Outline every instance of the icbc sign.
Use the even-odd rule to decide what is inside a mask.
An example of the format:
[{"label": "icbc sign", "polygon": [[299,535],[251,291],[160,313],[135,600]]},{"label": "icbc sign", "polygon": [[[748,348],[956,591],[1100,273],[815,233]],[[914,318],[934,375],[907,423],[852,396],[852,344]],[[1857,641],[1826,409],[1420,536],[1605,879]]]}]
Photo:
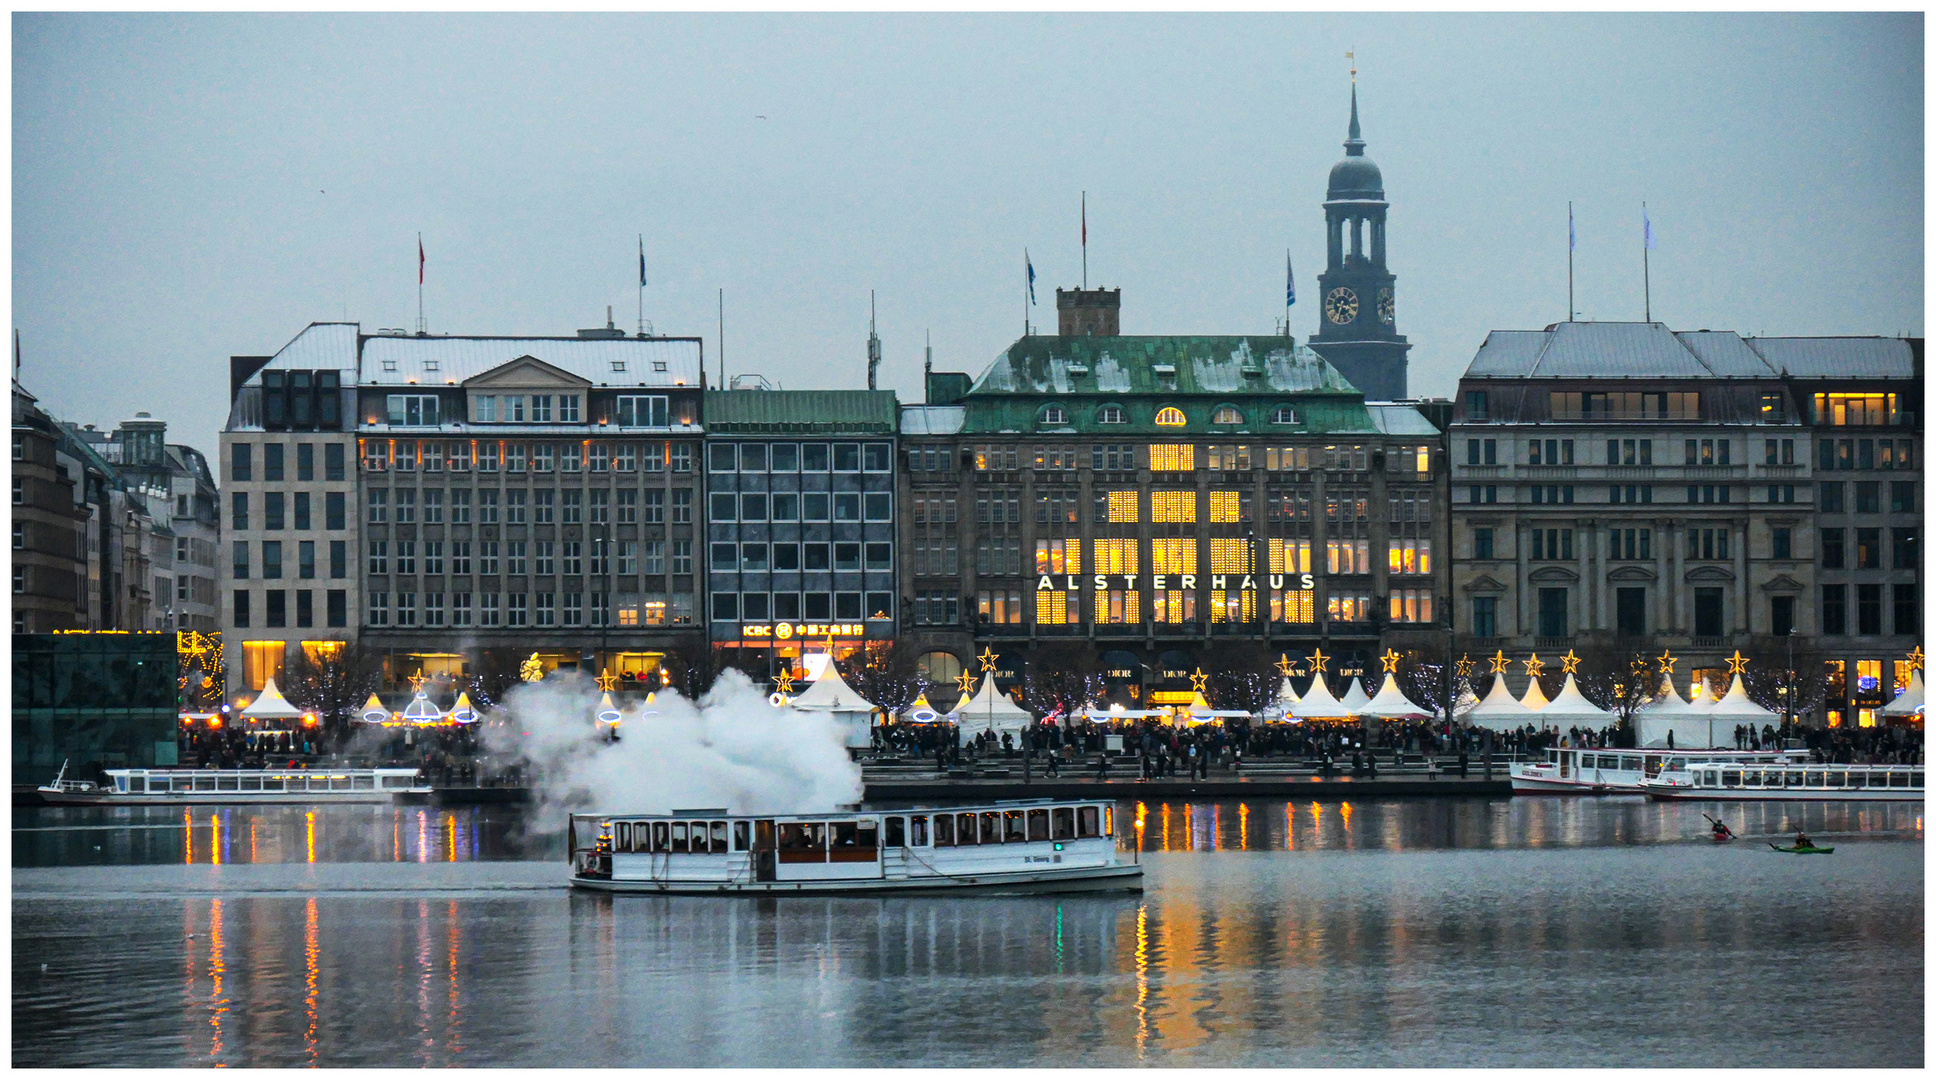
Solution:
[{"label": "icbc sign", "polygon": [[741,631],[743,638],[789,640],[794,638],[855,637],[864,636],[865,628],[861,623],[814,624],[805,623],[779,623],[773,624],[743,625]]}]

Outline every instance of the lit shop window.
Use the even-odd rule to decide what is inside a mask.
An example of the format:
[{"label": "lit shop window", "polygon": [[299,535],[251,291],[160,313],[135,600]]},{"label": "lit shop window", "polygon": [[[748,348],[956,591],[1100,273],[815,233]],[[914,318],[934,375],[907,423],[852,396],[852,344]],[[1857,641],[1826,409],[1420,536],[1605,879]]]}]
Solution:
[{"label": "lit shop window", "polygon": [[1152,491],[1151,495],[1152,509],[1152,521],[1156,523],[1195,523],[1197,519],[1196,491]]},{"label": "lit shop window", "polygon": [[1270,538],[1268,542],[1269,560],[1269,572],[1274,574],[1311,572],[1311,541],[1307,539]]},{"label": "lit shop window", "polygon": [[1197,541],[1189,538],[1153,538],[1151,542],[1153,561],[1153,572],[1157,574],[1193,574],[1197,572]]},{"label": "lit shop window", "polygon": [[1173,472],[1192,471],[1196,468],[1195,461],[1195,446],[1191,444],[1151,444],[1150,449],[1150,470],[1158,472]]},{"label": "lit shop window", "polygon": [[1211,623],[1226,623],[1247,622],[1256,619],[1255,591],[1231,590],[1210,590],[1210,605]]},{"label": "lit shop window", "polygon": [[1211,538],[1210,542],[1210,573],[1215,574],[1244,574],[1253,571],[1249,540],[1242,538]]},{"label": "lit shop window", "polygon": [[1180,427],[1185,425],[1187,421],[1184,413],[1178,408],[1172,406],[1160,409],[1153,420],[1157,426]]},{"label": "lit shop window", "polygon": [[1307,624],[1315,622],[1314,592],[1307,590],[1275,590],[1270,595],[1271,617],[1272,622]]},{"label": "lit shop window", "polygon": [[1035,623],[1039,626],[1068,624],[1078,622],[1080,611],[1080,594],[1074,592],[1052,591],[1036,591]]},{"label": "lit shop window", "polygon": [[1241,497],[1244,493],[1233,491],[1211,491],[1210,496],[1210,523],[1236,523],[1248,517],[1243,513],[1245,499]]},{"label": "lit shop window", "polygon": [[1431,570],[1431,540],[1395,539],[1389,542],[1389,572],[1396,574],[1429,574]]},{"label": "lit shop window", "polygon": [[1077,574],[1081,572],[1080,539],[1057,540],[1040,540],[1036,542],[1035,566],[1037,574]]},{"label": "lit shop window", "polygon": [[1140,607],[1140,590],[1111,589],[1095,592],[1095,623],[1133,624],[1141,622]]},{"label": "lit shop window", "polygon": [[1432,593],[1428,590],[1393,590],[1389,598],[1389,618],[1391,622],[1428,623],[1433,622],[1432,609]]},{"label": "lit shop window", "polygon": [[1153,595],[1153,618],[1156,623],[1171,624],[1192,623],[1196,621],[1195,602],[1196,590],[1168,589],[1155,591]]},{"label": "lit shop window", "polygon": [[1133,490],[1126,491],[1111,491],[1107,493],[1107,509],[1108,523],[1137,523],[1139,519],[1139,509],[1138,492]]},{"label": "lit shop window", "polygon": [[1332,574],[1370,573],[1372,568],[1369,558],[1369,542],[1365,540],[1328,540],[1327,545],[1327,571]]},{"label": "lit shop window", "polygon": [[1094,552],[1093,572],[1099,574],[1139,574],[1139,552],[1138,541],[1133,538],[1099,538],[1092,541]]},{"label": "lit shop window", "polygon": [[1369,596],[1362,594],[1334,594],[1329,597],[1328,610],[1329,620],[1335,622],[1360,622],[1369,621],[1372,609]]}]

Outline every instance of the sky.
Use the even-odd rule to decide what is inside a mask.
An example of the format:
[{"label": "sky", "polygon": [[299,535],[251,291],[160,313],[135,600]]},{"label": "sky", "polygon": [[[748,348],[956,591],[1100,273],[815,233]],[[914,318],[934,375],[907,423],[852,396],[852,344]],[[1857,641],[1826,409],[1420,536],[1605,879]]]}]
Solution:
[{"label": "sky", "polygon": [[1923,15],[708,15],[480,16],[15,14],[13,21],[13,299],[24,383],[56,417],[109,427],[141,410],[170,421],[170,438],[213,451],[226,418],[228,357],[272,354],[314,320],[414,328],[418,233],[427,254],[424,315],[431,333],[565,335],[606,321],[637,330],[639,236],[649,264],[643,314],[657,333],[703,337],[709,370],[718,371],[722,289],[725,367],[799,389],[864,387],[870,290],[884,347],[881,386],[920,401],[924,341],[931,334],[935,369],[979,372],[1023,331],[1025,249],[1038,272],[1034,323],[1054,332],[1054,287],[1080,284],[1079,201],[1087,191],[1089,285],[1123,289],[1122,329],[1129,334],[1273,334],[1282,315],[1286,248],[1299,276],[1291,330],[1301,341],[1316,330],[1326,176],[1343,151],[1354,49],[1364,137],[1385,178],[1399,331],[1411,339],[1411,393],[1447,397],[1489,330],[1538,328],[1566,317],[1568,201],[1576,215],[1575,304],[1581,319],[1640,320],[1643,312],[1641,202],[1652,219],[1651,314],[1671,327],[1763,334],[1923,334]]}]

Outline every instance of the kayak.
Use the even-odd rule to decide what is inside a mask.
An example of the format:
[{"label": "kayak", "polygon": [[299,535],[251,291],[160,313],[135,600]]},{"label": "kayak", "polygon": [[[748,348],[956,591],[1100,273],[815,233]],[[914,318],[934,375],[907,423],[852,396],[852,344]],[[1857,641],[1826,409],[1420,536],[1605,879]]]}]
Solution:
[{"label": "kayak", "polygon": [[1833,854],[1835,847],[1818,847],[1814,846],[1804,847],[1781,847],[1771,843],[1770,847],[1779,852],[1798,854]]},{"label": "kayak", "polygon": [[1729,842],[1736,838],[1731,834],[1712,834],[1712,839],[1716,842]]}]

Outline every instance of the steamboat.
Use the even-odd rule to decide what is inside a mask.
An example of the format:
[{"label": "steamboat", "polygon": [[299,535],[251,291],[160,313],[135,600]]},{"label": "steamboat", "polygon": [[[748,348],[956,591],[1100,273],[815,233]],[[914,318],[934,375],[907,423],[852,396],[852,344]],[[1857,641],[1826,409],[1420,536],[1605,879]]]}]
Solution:
[{"label": "steamboat", "polygon": [[667,815],[571,815],[568,824],[568,855],[574,888],[623,893],[797,895],[900,893],[941,894],[1019,894],[1141,890],[1143,869],[1135,849],[1126,863],[1117,847],[1117,809],[1111,801],[1025,800],[961,807],[845,812],[811,815],[731,815],[722,810],[679,810]]},{"label": "steamboat", "polygon": [[1678,773],[1665,773],[1640,784],[1647,797],[1661,801],[1924,801],[1924,767],[1920,765],[1792,764],[1758,766],[1742,762],[1711,762],[1692,765]]},{"label": "steamboat", "polygon": [[222,769],[106,769],[107,784],[67,780],[65,763],[54,781],[37,789],[43,803],[50,805],[263,804],[348,802],[353,803],[390,802],[398,796],[428,793],[431,789],[414,768]]},{"label": "steamboat", "polygon": [[1806,752],[1711,750],[1557,748],[1547,750],[1547,760],[1514,764],[1509,771],[1514,794],[1641,794],[1643,781],[1664,775],[1680,774],[1695,763],[1726,762],[1761,768],[1804,762]]}]

